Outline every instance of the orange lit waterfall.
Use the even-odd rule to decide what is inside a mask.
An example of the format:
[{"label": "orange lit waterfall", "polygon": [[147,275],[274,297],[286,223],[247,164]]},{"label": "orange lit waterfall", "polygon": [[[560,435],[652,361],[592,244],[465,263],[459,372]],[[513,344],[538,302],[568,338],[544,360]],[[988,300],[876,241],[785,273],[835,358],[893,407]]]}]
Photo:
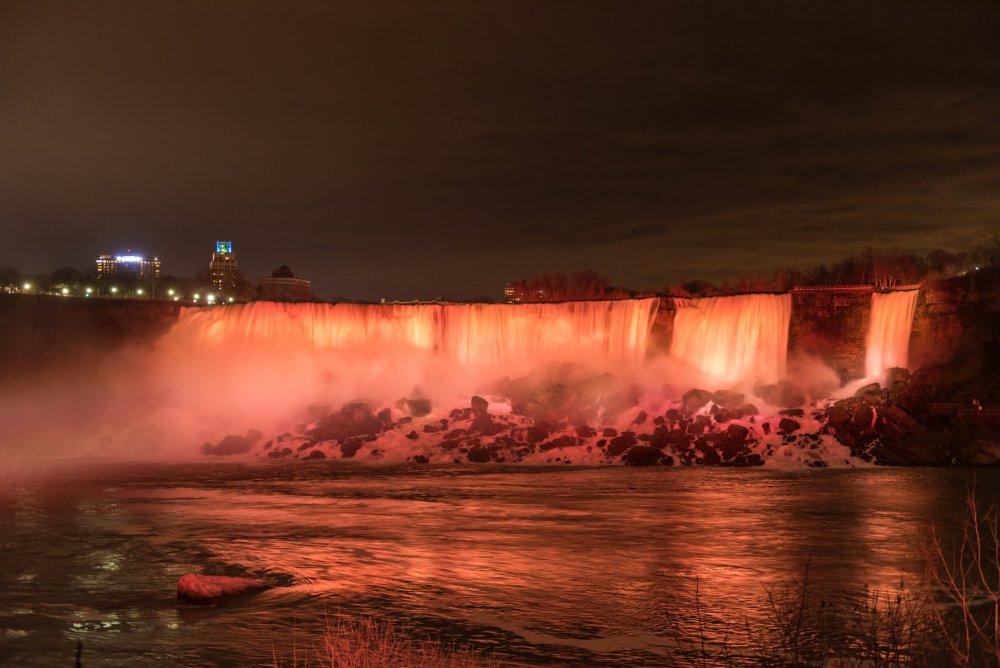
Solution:
[{"label": "orange lit waterfall", "polygon": [[785,374],[792,297],[788,294],[750,294],[732,296],[690,299],[678,299],[671,350],[672,355],[691,364],[702,372],[724,382],[731,383],[749,379],[773,383]]},{"label": "orange lit waterfall", "polygon": [[870,377],[877,376],[889,368],[898,367],[906,368],[908,363],[909,342],[918,290],[907,290],[884,293],[873,293],[869,327],[866,342],[866,375]]},{"label": "orange lit waterfall", "polygon": [[351,351],[408,350],[425,351],[463,365],[483,368],[523,361],[640,362],[646,354],[648,337],[659,302],[657,298],[629,300],[574,302],[546,304],[343,304],[259,302],[210,308],[185,309],[167,339],[194,343],[200,348],[218,347],[233,350],[243,347],[279,346],[284,348]]}]

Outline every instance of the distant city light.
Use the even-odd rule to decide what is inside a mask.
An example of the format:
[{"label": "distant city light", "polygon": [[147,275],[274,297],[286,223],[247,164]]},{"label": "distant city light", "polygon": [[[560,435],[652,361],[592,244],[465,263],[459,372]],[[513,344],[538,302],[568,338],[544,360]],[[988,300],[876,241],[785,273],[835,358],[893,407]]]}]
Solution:
[{"label": "distant city light", "polygon": [[227,301],[230,303],[233,303],[234,301],[234,297],[229,297]]},{"label": "distant city light", "polygon": [[86,294],[88,295],[92,294],[93,290],[93,288],[91,287],[86,287],[85,290]]},{"label": "distant city light", "polygon": [[128,263],[141,263],[144,257],[135,255],[119,255],[114,257],[117,262]]},{"label": "distant city light", "polygon": [[207,296],[207,301],[212,302],[214,302],[216,298],[214,294],[210,294],[208,295]]},{"label": "distant city light", "polygon": [[192,298],[196,301],[200,298],[200,294],[199,293],[195,293]]},{"label": "distant city light", "polygon": [[23,284],[23,290],[27,291],[31,289],[31,284],[26,282],[26,283]]},{"label": "distant city light", "polygon": [[175,294],[175,290],[171,288],[167,292],[169,296],[174,296]]},{"label": "distant city light", "polygon": [[139,295],[143,295],[144,293],[143,289],[141,288],[140,288],[136,290],[136,294]]},{"label": "distant city light", "polygon": [[112,294],[116,294],[118,292],[118,288],[116,287],[111,287],[110,290]]},{"label": "distant city light", "polygon": [[173,299],[173,301],[179,301],[180,297],[178,296],[174,296]]},{"label": "distant city light", "polygon": [[61,290],[61,294],[65,296],[69,294],[70,291],[69,288],[65,287],[64,286]]}]

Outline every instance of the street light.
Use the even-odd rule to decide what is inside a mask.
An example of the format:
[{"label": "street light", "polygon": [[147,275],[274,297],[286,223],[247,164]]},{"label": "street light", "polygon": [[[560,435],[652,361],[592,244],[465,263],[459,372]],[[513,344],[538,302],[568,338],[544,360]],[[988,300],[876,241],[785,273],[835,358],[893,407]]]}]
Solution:
[{"label": "street light", "polygon": [[175,295],[175,290],[171,288],[172,289],[168,289],[167,294],[172,297]]},{"label": "street light", "polygon": [[69,293],[70,292],[68,288],[67,287],[63,287],[61,290],[61,294],[66,297]]},{"label": "street light", "polygon": [[117,294],[118,290],[118,288],[114,286],[110,288],[110,292],[113,294]]},{"label": "street light", "polygon": [[88,296],[93,293],[93,288],[91,287],[87,287],[85,288],[85,292]]},{"label": "street light", "polygon": [[144,294],[144,292],[142,288],[138,288],[136,292],[136,294],[140,296]]},{"label": "street light", "polygon": [[26,282],[22,286],[24,291],[30,291],[31,289],[31,284]]}]

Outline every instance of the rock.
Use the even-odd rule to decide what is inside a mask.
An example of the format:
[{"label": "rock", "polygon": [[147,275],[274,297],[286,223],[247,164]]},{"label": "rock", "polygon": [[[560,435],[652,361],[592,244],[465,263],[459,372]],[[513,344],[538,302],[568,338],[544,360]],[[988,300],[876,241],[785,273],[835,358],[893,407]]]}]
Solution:
[{"label": "rock", "polygon": [[724,407],[719,409],[714,412],[714,418],[717,424],[722,424],[728,422],[734,418],[733,411]]},{"label": "rock", "polygon": [[262,580],[252,578],[204,575],[189,573],[181,577],[177,583],[177,597],[183,599],[198,603],[211,603],[223,598],[262,590],[268,587]]},{"label": "rock", "polygon": [[749,434],[749,430],[747,427],[737,424],[730,424],[727,428],[726,433],[730,441],[743,443]]},{"label": "rock", "polygon": [[419,439],[419,434],[415,430],[411,430],[407,435],[406,433],[406,438],[410,440],[415,440]]},{"label": "rock", "polygon": [[431,413],[432,409],[432,405],[430,399],[421,398],[416,399],[406,399],[405,404],[410,414],[414,417],[422,417]]},{"label": "rock", "polygon": [[664,415],[665,418],[674,422],[680,421],[684,417],[679,410],[675,408],[671,408],[666,411]]},{"label": "rock", "polygon": [[429,463],[429,458],[424,455],[416,455],[411,458],[414,463],[418,463],[425,464]]},{"label": "rock", "polygon": [[759,409],[753,404],[747,403],[741,405],[738,409],[739,413],[743,416],[754,416],[759,415]]},{"label": "rock", "polygon": [[209,443],[202,444],[202,452],[207,455],[224,456],[248,453],[251,448],[257,439],[251,439],[246,436],[232,435],[226,435],[217,445],[213,446]]},{"label": "rock", "polygon": [[783,409],[779,411],[779,415],[790,417],[804,417],[805,414],[803,409],[799,408],[791,408],[789,409]]},{"label": "rock", "polygon": [[350,458],[354,457],[363,445],[365,441],[358,439],[352,439],[340,445],[343,458]]},{"label": "rock", "polygon": [[306,459],[313,460],[317,460],[326,459],[326,456],[324,452],[320,450],[315,450],[310,453]]},{"label": "rock", "polygon": [[884,438],[897,438],[911,433],[914,429],[916,424],[915,420],[898,406],[892,406],[880,410],[878,417],[877,428],[880,434]]},{"label": "rock", "polygon": [[711,395],[711,400],[718,406],[731,410],[735,410],[739,409],[745,398],[745,394],[730,390],[718,390]]},{"label": "rock", "polygon": [[479,396],[473,396],[471,399],[471,405],[473,412],[480,413],[486,413],[488,408],[489,404],[487,400]]},{"label": "rock", "polygon": [[689,413],[695,412],[705,406],[712,399],[712,394],[707,391],[699,389],[693,389],[682,395],[682,405],[685,411]]},{"label": "rock", "polygon": [[700,434],[711,428],[712,424],[711,418],[705,415],[700,415],[693,417],[687,427],[687,433],[693,435]]},{"label": "rock", "polygon": [[306,433],[316,441],[327,441],[334,440],[342,442],[354,436],[373,435],[380,433],[386,429],[388,425],[372,413],[369,405],[359,402],[352,402],[344,405],[339,412],[331,414],[319,422],[315,428]]},{"label": "rock", "polygon": [[582,438],[591,438],[597,435],[597,431],[588,426],[584,425],[585,426],[578,426],[575,430],[577,437]]},{"label": "rock", "polygon": [[645,423],[648,417],[647,411],[641,410],[637,415],[633,422],[633,424],[637,425],[641,425]]},{"label": "rock", "polygon": [[860,403],[855,407],[852,418],[854,427],[859,430],[867,429],[871,427],[875,416],[875,414],[871,406],[865,403]]},{"label": "rock", "polygon": [[622,458],[624,463],[635,466],[649,466],[654,465],[658,462],[662,455],[661,449],[646,445],[636,445],[629,449]]},{"label": "rock", "polygon": [[557,448],[571,447],[577,445],[576,439],[572,436],[564,435],[547,442],[543,443],[539,446],[539,451],[544,451]]},{"label": "rock", "polygon": [[488,435],[495,435],[505,430],[506,426],[502,424],[494,422],[492,416],[485,412],[477,412],[470,426],[470,431],[476,433],[476,432]]},{"label": "rock", "polygon": [[755,395],[770,405],[789,408],[802,407],[805,403],[805,396],[787,380],[783,380],[771,385],[757,385],[753,389]]},{"label": "rock", "polygon": [[468,461],[474,463],[487,463],[490,459],[491,453],[489,448],[480,446],[478,446],[470,449],[467,455]]},{"label": "rock", "polygon": [[882,391],[879,383],[875,382],[866,385],[858,389],[855,394],[855,398],[861,399],[869,403],[877,403],[881,401],[882,397]]},{"label": "rock", "polygon": [[378,413],[376,417],[382,423],[383,427],[388,427],[392,425],[391,409],[387,407]]},{"label": "rock", "polygon": [[605,427],[602,435],[606,438],[610,438],[617,437],[618,433],[617,429],[609,427]]},{"label": "rock", "polygon": [[985,440],[973,440],[960,449],[956,454],[957,459],[962,465],[979,466],[991,466],[1000,465],[1000,442]]},{"label": "rock", "polygon": [[779,421],[778,425],[779,429],[778,433],[784,435],[791,434],[797,431],[801,428],[801,424],[795,420],[787,417],[783,417]]},{"label": "rock", "polygon": [[886,370],[886,378],[887,384],[891,387],[900,384],[905,384],[909,382],[911,377],[909,370],[905,368],[895,367]]},{"label": "rock", "polygon": [[612,438],[608,446],[608,455],[614,457],[622,454],[637,443],[634,432],[625,432],[620,436]]},{"label": "rock", "polygon": [[852,412],[846,406],[842,405],[841,401],[827,408],[826,415],[827,423],[832,426],[837,427],[850,423],[852,416]]}]

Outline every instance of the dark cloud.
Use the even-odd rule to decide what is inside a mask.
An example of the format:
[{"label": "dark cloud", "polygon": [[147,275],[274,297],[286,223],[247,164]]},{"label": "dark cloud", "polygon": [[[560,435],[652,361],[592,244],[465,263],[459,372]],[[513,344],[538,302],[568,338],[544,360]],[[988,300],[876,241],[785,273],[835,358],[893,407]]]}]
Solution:
[{"label": "dark cloud", "polygon": [[169,271],[188,274],[204,267],[214,238],[231,238],[251,275],[285,262],[314,280],[321,294],[369,298],[496,295],[508,277],[590,267],[634,287],[659,287],[694,275],[717,279],[785,264],[827,261],[871,245],[957,248],[998,219],[1000,171],[1000,4],[994,2],[682,3],[357,2],[269,3],[248,0],[239,3],[9,2],[0,5],[0,259],[30,270],[86,263],[100,250],[130,246],[161,254]]}]

